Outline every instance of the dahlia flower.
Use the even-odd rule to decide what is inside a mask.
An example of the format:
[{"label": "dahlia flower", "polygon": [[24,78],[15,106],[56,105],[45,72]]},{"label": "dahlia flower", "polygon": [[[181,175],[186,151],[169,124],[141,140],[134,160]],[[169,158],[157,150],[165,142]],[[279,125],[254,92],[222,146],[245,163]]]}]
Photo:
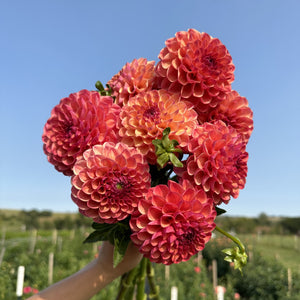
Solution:
[{"label": "dahlia flower", "polygon": [[198,123],[197,120],[197,114],[190,105],[180,100],[178,95],[174,95],[164,90],[154,90],[139,94],[135,97],[130,99],[127,104],[122,107],[120,115],[121,123],[119,133],[122,138],[122,142],[139,149],[147,157],[149,164],[156,164],[155,146],[151,143],[155,139],[160,139],[165,128],[170,127],[171,131],[169,135],[169,139],[174,139],[178,141],[180,147],[186,147],[192,132]]},{"label": "dahlia flower", "polygon": [[248,101],[245,97],[241,97],[236,91],[232,90],[231,92],[227,93],[225,99],[214,109],[208,114],[202,114],[198,116],[199,123],[209,122],[213,122],[217,120],[222,120],[222,121],[236,129],[238,133],[242,135],[244,141],[247,143],[250,137],[253,130],[253,113],[251,109],[248,105]]},{"label": "dahlia flower", "polygon": [[128,103],[129,98],[133,97],[138,94],[152,89],[155,74],[154,69],[155,61],[148,61],[144,58],[140,58],[138,59],[134,59],[131,63],[127,63],[118,74],[114,75],[111,80],[107,84],[113,89],[113,96],[116,97],[116,102],[121,106]]},{"label": "dahlia flower", "polygon": [[156,73],[159,87],[174,93],[178,93],[182,99],[187,100],[193,103],[197,111],[201,112],[205,112],[214,107],[225,98],[226,93],[231,90],[231,83],[234,79],[234,67],[231,56],[225,46],[217,38],[213,38],[206,33],[201,33],[194,29],[190,29],[186,32],[182,31],[176,33],[175,37],[169,39],[165,42],[166,47],[162,49],[159,55],[160,60],[156,67]]},{"label": "dahlia flower", "polygon": [[164,185],[158,185],[150,189],[144,198],[139,202],[138,211],[134,213],[130,221],[130,225],[133,232],[131,238],[134,244],[138,247],[140,252],[151,261],[157,263],[162,263],[167,265],[186,261],[192,256],[204,248],[205,244],[211,237],[211,233],[215,226],[214,221],[216,214],[212,199],[208,199],[203,191],[197,190],[187,181],[183,181],[181,185],[173,181],[169,181],[168,186]]},{"label": "dahlia flower", "polygon": [[140,200],[150,187],[150,180],[149,167],[145,160],[143,155],[136,149],[128,146],[122,143],[115,144],[110,142],[106,142],[101,145],[95,145],[83,153],[83,157],[76,162],[73,169],[74,174],[71,180],[72,184],[72,199],[77,205],[81,214],[90,217],[97,223],[107,223],[111,224],[124,219],[134,212]]},{"label": "dahlia flower", "polygon": [[73,173],[72,169],[78,156],[81,156],[84,151],[94,145],[103,143],[107,141],[116,142],[119,140],[117,125],[120,111],[120,107],[113,103],[113,99],[108,96],[100,96],[99,92],[93,91],[82,90],[69,95],[69,97],[63,98],[58,105],[54,107],[51,113],[51,117],[47,121],[44,127],[42,138],[44,144],[43,148],[49,162],[54,165],[57,170],[70,177]]},{"label": "dahlia flower", "polygon": [[241,136],[233,127],[227,126],[223,121],[217,121],[214,123],[205,123],[194,130],[193,137],[188,144],[188,148],[190,155],[185,163],[185,168],[174,168],[175,173],[183,179],[188,179],[197,187],[204,190],[209,198],[213,198],[216,205],[223,202],[227,204],[231,196],[237,199],[240,189],[244,188],[246,182],[248,153],[246,151],[246,145]]}]

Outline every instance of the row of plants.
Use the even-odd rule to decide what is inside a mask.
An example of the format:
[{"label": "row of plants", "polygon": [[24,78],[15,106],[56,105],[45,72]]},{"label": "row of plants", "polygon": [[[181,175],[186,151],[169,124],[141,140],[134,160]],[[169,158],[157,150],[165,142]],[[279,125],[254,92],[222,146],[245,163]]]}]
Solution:
[{"label": "row of plants", "polygon": [[[291,274],[290,280],[289,281],[288,269],[280,263],[278,259],[265,252],[263,254],[258,251],[250,243],[251,249],[247,250],[248,254],[250,253],[248,264],[243,269],[242,275],[238,270],[234,270],[233,266],[225,261],[224,260],[219,251],[228,245],[228,241],[222,238],[218,238],[210,241],[202,252],[204,260],[208,269],[213,259],[217,260],[218,270],[218,276],[219,284],[226,286],[232,286],[237,293],[244,299],[254,300],[261,299],[267,300],[294,299],[292,300],[300,299],[300,277],[299,268]],[[298,258],[295,255],[294,259],[296,266]],[[292,254],[295,249],[290,249]],[[275,237],[270,235],[270,239]],[[270,253],[272,245],[270,243]]]},{"label": "row of plants", "polygon": [[[195,256],[187,262],[172,265],[167,267],[161,264],[155,264],[156,281],[160,286],[160,294],[162,299],[170,299],[170,291],[172,286],[178,286],[178,299],[214,299],[214,294],[212,280],[212,261],[216,259],[218,268],[218,284],[226,287],[226,300],[235,299],[240,295],[241,299],[300,299],[300,280],[299,273],[293,272],[291,283],[288,279],[287,269],[274,259],[263,257],[258,253],[254,252],[249,263],[243,270],[243,276],[220,256],[220,250],[229,246],[227,241],[218,237],[209,242],[200,256]],[[55,239],[52,231],[42,231],[37,233],[34,249],[32,249],[32,233],[18,240],[15,235],[8,234],[3,246],[6,248],[0,270],[0,299],[11,300],[16,299],[15,290],[16,292],[17,268],[21,265],[25,266],[24,294],[22,299],[26,299],[29,294],[48,287],[48,267],[49,253],[54,253],[54,260],[53,283],[77,271],[93,259],[98,252],[98,248],[94,245],[81,243],[86,233],[80,230],[75,232],[67,231],[59,231]],[[119,280],[116,280],[98,294],[92,300],[111,299],[115,298]]]}]

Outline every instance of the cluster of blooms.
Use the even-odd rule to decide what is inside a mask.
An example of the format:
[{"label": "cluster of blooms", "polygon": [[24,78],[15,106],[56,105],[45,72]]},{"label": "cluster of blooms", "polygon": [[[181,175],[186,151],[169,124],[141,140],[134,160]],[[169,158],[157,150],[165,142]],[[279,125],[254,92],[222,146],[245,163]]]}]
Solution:
[{"label": "cluster of blooms", "polygon": [[[231,56],[225,46],[217,39],[193,29],[187,31],[177,32],[175,37],[168,39],[158,56],[159,60],[157,64],[144,58],[134,59],[131,63],[127,63],[107,84],[107,94],[104,95],[98,91],[83,90],[62,99],[58,105],[54,107],[44,129],[43,135],[44,151],[49,161],[60,172],[71,177],[72,189],[72,200],[78,205],[80,213],[91,218],[96,222],[112,224],[130,217],[131,239],[143,255],[153,262],[169,264],[188,260],[191,256],[203,249],[215,227],[216,205],[229,202],[231,197],[236,198],[246,182],[248,154],[245,149],[253,129],[253,115],[246,98],[240,96],[231,86],[234,79],[234,67]],[[158,153],[153,141],[162,139],[165,128],[170,128],[169,140],[176,140],[177,158],[182,161],[182,166],[173,166],[171,160],[163,166],[159,166],[157,161]],[[160,170],[166,167],[176,174],[176,180],[155,184],[153,169]]]}]

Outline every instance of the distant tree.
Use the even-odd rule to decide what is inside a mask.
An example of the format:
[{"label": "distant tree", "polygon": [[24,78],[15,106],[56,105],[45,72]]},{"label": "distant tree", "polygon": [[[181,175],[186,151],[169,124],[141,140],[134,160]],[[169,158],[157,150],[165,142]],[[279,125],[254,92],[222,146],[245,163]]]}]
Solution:
[{"label": "distant tree", "polygon": [[19,214],[20,219],[22,222],[26,227],[26,229],[38,229],[39,227],[39,214],[37,210],[32,210],[28,211],[22,210]]},{"label": "distant tree", "polygon": [[42,222],[40,227],[43,229],[47,230],[51,230],[55,228],[55,225],[53,221],[52,222],[47,220],[45,220],[44,222],[43,220],[43,224]]},{"label": "distant tree", "polygon": [[269,226],[271,223],[268,216],[264,213],[262,213],[258,216],[257,221],[258,225],[263,226]]},{"label": "distant tree", "polygon": [[77,228],[86,227],[90,227],[93,221],[92,219],[82,215],[83,214],[78,213],[76,216],[74,222],[75,220],[75,227]]},{"label": "distant tree", "polygon": [[257,225],[257,220],[256,218],[238,217],[221,216],[217,218],[216,223],[224,229],[224,230],[229,231],[233,231],[237,233],[254,233],[256,229]]},{"label": "distant tree", "polygon": [[54,220],[55,228],[59,230],[64,229],[73,229],[75,224],[76,223],[72,220],[71,216],[67,215],[68,216],[58,218]]},{"label": "distant tree", "polygon": [[40,212],[39,215],[41,217],[51,217],[52,216],[52,212],[48,210],[44,210]]},{"label": "distant tree", "polygon": [[300,217],[297,217],[293,218],[285,218],[280,221],[280,225],[282,226],[284,232],[286,232],[292,234],[300,234]]}]

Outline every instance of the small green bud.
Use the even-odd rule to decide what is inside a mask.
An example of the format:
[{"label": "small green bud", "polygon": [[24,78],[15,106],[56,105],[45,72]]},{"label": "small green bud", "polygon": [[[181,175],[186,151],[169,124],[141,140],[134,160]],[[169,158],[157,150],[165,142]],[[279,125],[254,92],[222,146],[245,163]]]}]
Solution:
[{"label": "small green bud", "polygon": [[101,82],[99,81],[98,80],[95,84],[95,86],[100,92],[100,94],[103,90],[104,92],[104,88]]},{"label": "small green bud", "polygon": [[169,127],[168,127],[164,129],[162,138],[153,140],[152,143],[155,147],[155,151],[157,158],[157,162],[162,169],[169,161],[176,167],[183,167],[183,165],[174,153],[182,153],[182,150],[179,148],[174,148],[179,145],[178,141],[169,139],[170,129]]},{"label": "small green bud", "polygon": [[234,267],[235,269],[239,269],[242,274],[242,269],[247,263],[247,256],[246,252],[242,250],[238,247],[233,247],[235,248],[229,248],[221,250],[227,255],[224,259],[226,261],[230,262],[234,262]]}]

